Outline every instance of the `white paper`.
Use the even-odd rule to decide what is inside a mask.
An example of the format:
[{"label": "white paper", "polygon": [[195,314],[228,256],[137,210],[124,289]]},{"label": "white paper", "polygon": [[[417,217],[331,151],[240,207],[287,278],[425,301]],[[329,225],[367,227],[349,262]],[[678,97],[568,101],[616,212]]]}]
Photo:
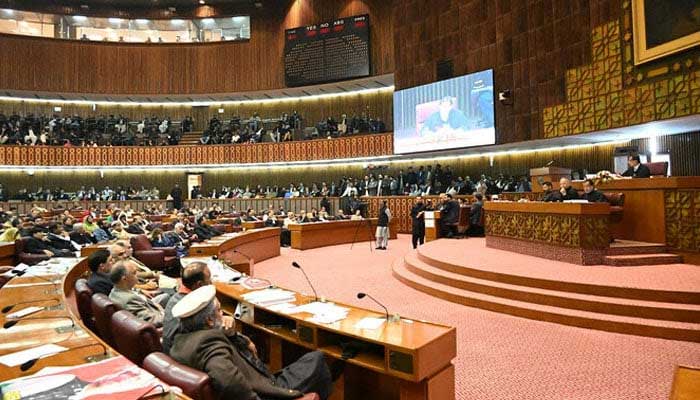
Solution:
[{"label": "white paper", "polygon": [[336,306],[334,303],[325,303],[318,301],[298,306],[289,313],[293,313],[291,314],[305,312],[318,315],[323,314],[339,314],[343,313],[346,314],[350,311],[348,308]]},{"label": "white paper", "polygon": [[242,296],[245,300],[258,305],[267,306],[294,301],[296,298],[294,293],[283,289],[264,289],[247,293]]},{"label": "white paper", "polygon": [[22,364],[30,360],[43,358],[52,355],[68,350],[68,348],[52,344],[48,344],[5,355],[0,357],[0,363],[10,367],[14,367]]},{"label": "white paper", "polygon": [[337,322],[341,320],[345,319],[345,315],[327,315],[323,314],[325,315],[315,315],[311,317],[310,317],[306,320],[313,323],[328,324],[329,324]]},{"label": "white paper", "polygon": [[30,306],[17,311],[7,315],[6,319],[15,319],[19,318],[44,310],[44,307],[34,306]]},{"label": "white paper", "polygon": [[435,226],[435,220],[433,219],[426,219],[425,222],[425,227],[428,228],[434,228]]},{"label": "white paper", "polygon": [[424,219],[433,219],[435,218],[434,211],[424,211]]},{"label": "white paper", "polygon": [[297,306],[292,303],[286,302],[288,303],[282,303],[273,305],[266,307],[271,311],[278,312],[286,314],[290,314],[292,310],[294,310]]},{"label": "white paper", "polygon": [[366,317],[362,319],[355,324],[355,329],[368,329],[372,330],[377,329],[383,325],[386,320],[385,318]]}]

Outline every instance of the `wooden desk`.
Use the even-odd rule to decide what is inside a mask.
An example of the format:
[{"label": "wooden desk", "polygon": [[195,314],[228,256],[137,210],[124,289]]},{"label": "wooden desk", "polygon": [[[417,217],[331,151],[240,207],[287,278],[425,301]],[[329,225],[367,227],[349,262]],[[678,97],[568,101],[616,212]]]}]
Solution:
[{"label": "wooden desk", "polygon": [[[291,247],[295,249],[309,249],[353,242],[353,240],[359,243],[374,240],[377,223],[377,218],[372,218],[361,220],[344,220],[308,223],[296,224],[290,224],[289,229],[291,233]],[[397,228],[396,221],[394,218],[389,226],[390,239],[396,239],[397,235]]]},{"label": "wooden desk", "polygon": [[[619,192],[625,194],[622,220],[612,233],[617,237],[625,239],[656,243],[664,243],[674,252],[684,254],[684,261],[700,260],[700,232],[697,228],[700,224],[700,213],[692,210],[700,210],[700,177],[679,177],[636,179],[619,179],[606,184],[599,185],[597,189],[604,192]],[[582,182],[573,182],[575,189],[582,189]]]},{"label": "wooden desk", "polygon": [[[447,400],[454,399],[454,367],[450,362],[456,355],[456,328],[416,320],[391,322],[376,330],[361,330],[354,327],[358,320],[367,317],[383,317],[383,314],[343,304],[335,303],[351,310],[345,320],[330,324],[317,324],[305,320],[311,315],[304,313],[288,315],[271,311],[264,307],[246,303],[241,296],[249,291],[239,285],[216,283],[218,297],[225,312],[232,313],[239,302],[247,304],[249,311],[240,318],[242,332],[263,342],[258,348],[272,369],[283,367],[286,354],[297,354],[310,350],[319,350],[333,358],[340,359],[342,354],[340,343],[354,341],[364,344],[363,349],[356,357],[349,359],[343,377],[337,382],[332,399],[356,399]],[[313,299],[296,293],[296,305],[306,304]]]},{"label": "wooden desk", "polygon": [[434,211],[427,211],[424,213],[425,229],[425,241],[427,242],[435,240],[440,238],[440,225],[441,213],[438,209]]},{"label": "wooden desk", "polygon": [[241,221],[241,227],[245,230],[255,229],[264,228],[266,224],[262,221]]},{"label": "wooden desk", "polygon": [[242,272],[252,276],[252,268],[255,263],[280,255],[280,238],[281,228],[266,228],[256,229],[228,235],[220,236],[207,241],[192,244],[189,249],[189,255],[198,257],[207,256],[216,256],[226,261],[228,265]]},{"label": "wooden desk", "polygon": [[506,202],[484,202],[486,246],[546,258],[554,258],[564,261],[584,265],[601,264],[609,246],[610,238],[609,224],[610,206],[606,203],[555,203],[533,202],[522,203]]},{"label": "wooden desk", "polygon": [[0,266],[12,265],[13,267],[15,264],[15,244],[12,242],[0,242]]}]

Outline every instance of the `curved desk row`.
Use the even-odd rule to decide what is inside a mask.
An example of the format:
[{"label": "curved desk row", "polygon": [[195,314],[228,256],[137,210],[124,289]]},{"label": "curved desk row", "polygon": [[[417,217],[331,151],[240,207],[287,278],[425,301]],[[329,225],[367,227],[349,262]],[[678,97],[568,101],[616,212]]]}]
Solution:
[{"label": "curved desk row", "polygon": [[[290,224],[289,229],[291,233],[291,247],[295,249],[299,249],[303,250],[327,246],[356,242],[360,243],[374,240],[377,223],[377,218],[369,218],[361,220],[346,220]],[[397,239],[397,220],[393,219],[390,223],[389,228],[390,239]]]}]

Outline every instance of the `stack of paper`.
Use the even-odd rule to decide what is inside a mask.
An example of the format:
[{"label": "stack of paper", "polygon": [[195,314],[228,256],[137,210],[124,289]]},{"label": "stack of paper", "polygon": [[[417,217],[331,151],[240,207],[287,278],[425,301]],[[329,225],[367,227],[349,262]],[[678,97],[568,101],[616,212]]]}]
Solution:
[{"label": "stack of paper", "polygon": [[232,269],[223,264],[220,260],[214,260],[209,257],[188,257],[189,262],[199,261],[207,264],[210,270],[211,274],[212,281],[217,282],[229,282],[233,279],[241,276],[240,272]]},{"label": "stack of paper", "polygon": [[310,318],[306,319],[311,322],[329,324],[345,319],[349,311],[349,308],[338,306],[332,303],[314,302],[308,304],[302,305],[289,310],[290,314],[300,313],[304,312],[313,314]]},{"label": "stack of paper", "polygon": [[277,304],[290,302],[295,300],[295,295],[293,292],[281,289],[265,289],[247,293],[242,296],[246,301],[263,306],[269,306]]},{"label": "stack of paper", "polygon": [[385,323],[386,319],[384,318],[367,317],[362,319],[355,324],[355,329],[368,329],[372,330],[377,329]]}]

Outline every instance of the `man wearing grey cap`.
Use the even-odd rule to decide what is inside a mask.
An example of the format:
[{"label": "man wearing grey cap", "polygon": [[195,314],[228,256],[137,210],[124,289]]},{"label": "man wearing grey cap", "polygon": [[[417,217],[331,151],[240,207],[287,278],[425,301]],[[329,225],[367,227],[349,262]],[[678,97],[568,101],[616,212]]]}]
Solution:
[{"label": "man wearing grey cap", "polygon": [[170,350],[170,356],[179,362],[208,374],[212,380],[214,389],[221,398],[248,400],[291,399],[301,397],[305,393],[315,392],[324,400],[328,398],[332,390],[331,374],[321,352],[316,351],[305,354],[300,359],[274,374],[268,371],[265,365],[257,356],[255,349],[248,338],[235,332],[233,328],[223,329],[223,317],[214,286],[208,285],[199,288],[188,294],[173,307],[172,312],[173,316],[180,319],[180,327]]}]

